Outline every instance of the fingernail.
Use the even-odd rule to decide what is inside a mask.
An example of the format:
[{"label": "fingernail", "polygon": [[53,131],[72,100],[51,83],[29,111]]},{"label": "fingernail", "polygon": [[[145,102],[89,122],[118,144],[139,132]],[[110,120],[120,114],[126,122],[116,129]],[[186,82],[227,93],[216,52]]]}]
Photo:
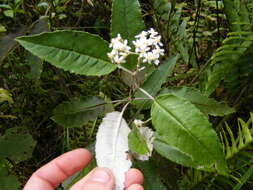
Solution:
[{"label": "fingernail", "polygon": [[106,171],[102,170],[95,170],[91,178],[91,180],[95,182],[106,183],[110,181],[110,176]]}]

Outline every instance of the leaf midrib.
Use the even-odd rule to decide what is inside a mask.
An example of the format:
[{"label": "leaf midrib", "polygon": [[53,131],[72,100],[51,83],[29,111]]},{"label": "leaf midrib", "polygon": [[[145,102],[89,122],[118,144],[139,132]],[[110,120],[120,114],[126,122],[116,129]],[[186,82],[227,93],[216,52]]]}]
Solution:
[{"label": "leaf midrib", "polygon": [[164,110],[164,112],[175,120],[184,131],[188,132],[188,133],[194,141],[195,141],[204,148],[202,149],[209,154],[211,154],[209,155],[215,159],[213,160],[216,160],[212,153],[206,150],[210,150],[202,143],[201,142],[201,141],[192,134],[190,130],[185,127],[184,126],[184,125],[179,118],[176,117],[173,113],[168,110],[157,101],[155,99],[155,103],[163,110]]},{"label": "leaf midrib", "polygon": [[[109,64],[114,65],[112,64],[107,60],[97,57],[93,55],[92,56],[79,51],[71,51],[70,49],[54,46],[50,46],[46,45],[38,44],[24,40],[20,40],[20,39],[18,40],[21,44],[26,43],[32,45],[41,47],[51,49],[60,50],[67,51],[67,52],[79,54],[81,56],[90,57],[94,59],[96,59],[102,62],[105,62]],[[32,47],[29,47],[23,46],[28,49],[32,49]]]}]

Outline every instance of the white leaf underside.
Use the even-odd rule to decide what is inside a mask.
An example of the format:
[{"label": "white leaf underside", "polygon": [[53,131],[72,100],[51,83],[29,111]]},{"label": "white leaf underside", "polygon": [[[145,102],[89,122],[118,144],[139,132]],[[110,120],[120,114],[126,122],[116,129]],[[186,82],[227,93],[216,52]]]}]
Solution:
[{"label": "white leaf underside", "polygon": [[106,167],[112,170],[116,180],[116,185],[115,190],[123,190],[124,188],[125,174],[129,169],[133,163],[128,159],[127,153],[129,149],[128,146],[128,134],[131,132],[126,122],[122,117],[123,113],[117,112],[111,112],[104,117],[102,122],[99,127],[96,138],[96,148],[95,146],[97,165],[100,167]]}]

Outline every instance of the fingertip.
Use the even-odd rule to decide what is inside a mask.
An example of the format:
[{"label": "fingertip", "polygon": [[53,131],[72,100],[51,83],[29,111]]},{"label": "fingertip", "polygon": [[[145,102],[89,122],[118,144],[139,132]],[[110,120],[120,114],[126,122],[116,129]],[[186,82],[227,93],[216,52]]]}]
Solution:
[{"label": "fingertip", "polygon": [[128,190],[144,190],[143,186],[139,184],[135,184],[131,185],[131,186],[126,189]]},{"label": "fingertip", "polygon": [[78,148],[70,152],[74,152],[81,155],[82,157],[86,158],[90,158],[91,160],[92,156],[92,155],[90,151],[86,149],[82,148]]},{"label": "fingertip", "polygon": [[78,190],[82,189],[89,190],[109,190],[113,189],[115,180],[113,174],[110,169],[102,167],[98,167],[96,168],[95,168],[86,176],[79,181],[71,187],[71,190]]},{"label": "fingertip", "polygon": [[143,184],[144,177],[141,171],[137,169],[133,168],[129,170],[126,174],[126,179],[125,186],[128,187],[132,185],[133,184]]}]

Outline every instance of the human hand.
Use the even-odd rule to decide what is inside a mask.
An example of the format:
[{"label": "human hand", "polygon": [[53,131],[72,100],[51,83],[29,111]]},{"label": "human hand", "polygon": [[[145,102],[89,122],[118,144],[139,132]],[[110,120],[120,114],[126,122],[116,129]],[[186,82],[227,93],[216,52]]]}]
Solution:
[{"label": "human hand", "polygon": [[[53,190],[62,182],[70,176],[84,168],[90,161],[92,157],[90,152],[84,149],[78,149],[68,152],[53,160],[47,164],[36,171],[31,177],[28,181],[23,190]],[[91,171],[88,175],[83,178],[71,187],[70,190],[113,190],[114,186],[114,178],[112,173],[109,169],[105,168],[97,167]],[[141,185],[143,181],[143,175],[139,170],[135,169],[130,169],[126,174],[126,183],[125,181],[126,190],[143,190],[143,187]]]}]

